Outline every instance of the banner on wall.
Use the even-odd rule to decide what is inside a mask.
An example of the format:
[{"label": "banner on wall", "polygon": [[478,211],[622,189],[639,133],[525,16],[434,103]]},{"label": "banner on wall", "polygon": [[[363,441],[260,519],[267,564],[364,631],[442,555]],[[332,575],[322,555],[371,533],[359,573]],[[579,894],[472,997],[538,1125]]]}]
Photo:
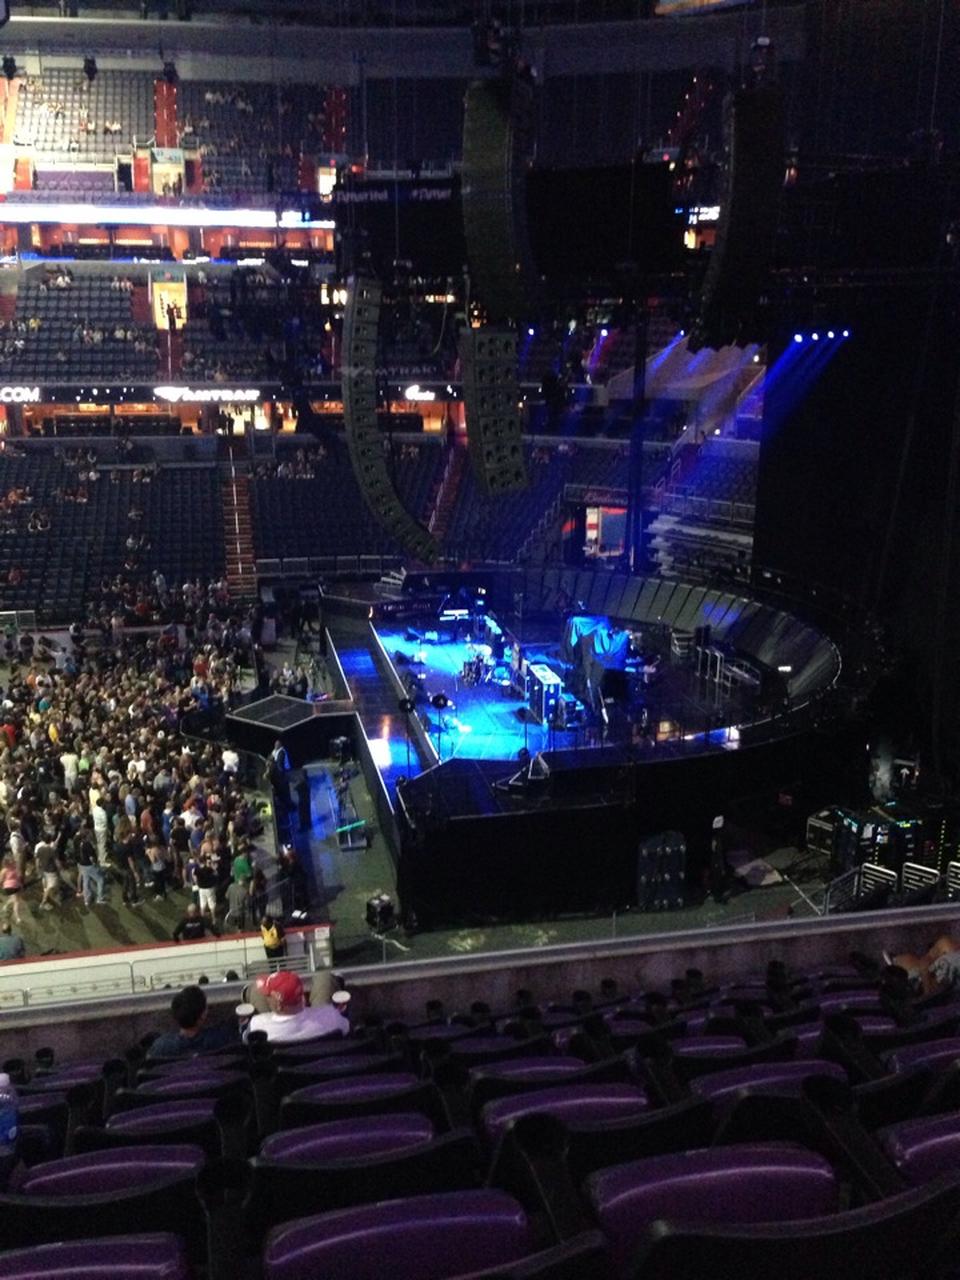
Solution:
[{"label": "banner on wall", "polygon": [[173,320],[177,330],[182,329],[188,317],[187,283],[185,279],[151,278],[150,289],[154,326],[160,330],[171,330]]},{"label": "banner on wall", "polygon": [[182,149],[178,148],[166,148],[156,147],[152,149],[153,164],[158,165],[182,167],[184,161],[184,154]]}]

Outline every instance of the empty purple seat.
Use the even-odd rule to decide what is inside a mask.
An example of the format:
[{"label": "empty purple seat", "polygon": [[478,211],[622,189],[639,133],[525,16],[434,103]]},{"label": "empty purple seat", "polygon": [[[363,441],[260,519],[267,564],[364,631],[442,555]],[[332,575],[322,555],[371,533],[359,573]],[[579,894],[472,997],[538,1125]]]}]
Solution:
[{"label": "empty purple seat", "polygon": [[708,1056],[717,1054],[742,1052],[747,1047],[746,1042],[740,1035],[708,1035],[704,1034],[685,1037],[672,1040],[669,1045],[673,1053],[682,1057]]},{"label": "empty purple seat", "polygon": [[822,1015],[843,1012],[870,1012],[883,1013],[877,992],[873,989],[866,990],[847,990],[823,994],[816,998]]},{"label": "empty purple seat", "polygon": [[627,1084],[600,1084],[584,1083],[532,1091],[491,1101],[482,1108],[481,1119],[483,1129],[490,1141],[495,1141],[509,1124],[520,1116],[535,1113],[545,1113],[562,1120],[569,1125],[575,1125],[577,1121],[587,1124],[639,1115],[648,1109],[648,1099],[643,1090],[636,1086]]},{"label": "empty purple seat", "polygon": [[650,1157],[600,1170],[589,1177],[584,1185],[600,1226],[611,1243],[614,1260],[624,1272],[647,1228],[659,1218],[686,1225],[756,1224],[801,1219],[829,1213],[837,1208],[838,1190],[833,1168],[820,1155],[786,1143],[742,1144]]},{"label": "empty purple seat", "polygon": [[451,1053],[455,1058],[489,1056],[493,1058],[524,1053],[525,1041],[514,1039],[508,1036],[492,1035],[478,1035],[474,1034],[455,1040],[451,1045]]},{"label": "empty purple seat", "polygon": [[306,1086],[288,1095],[288,1099],[300,1102],[341,1103],[354,1102],[397,1094],[414,1087],[419,1083],[415,1074],[404,1072],[396,1072],[365,1076],[352,1077]]},{"label": "empty purple seat", "polygon": [[398,1054],[353,1054],[340,1057],[333,1055],[295,1065],[286,1065],[281,1068],[282,1082],[288,1089],[296,1089],[297,1078],[301,1076],[307,1080],[330,1079],[346,1076],[389,1072],[403,1065],[403,1061]]},{"label": "empty purple seat", "polygon": [[390,1155],[407,1150],[432,1140],[434,1135],[433,1125],[425,1116],[415,1113],[397,1113],[383,1116],[358,1117],[347,1120],[334,1121],[283,1131],[265,1139],[261,1146],[260,1155],[276,1161],[295,1163],[326,1162],[338,1159]]},{"label": "empty purple seat", "polygon": [[152,1077],[169,1076],[185,1077],[210,1076],[240,1069],[242,1060],[234,1055],[225,1055],[219,1056],[206,1055],[189,1058],[148,1060],[139,1068],[140,1077],[147,1075]]},{"label": "empty purple seat", "polygon": [[31,1196],[81,1196],[124,1192],[172,1177],[195,1174],[204,1164],[204,1153],[199,1147],[192,1145],[145,1145],[119,1148],[66,1157],[37,1166],[26,1174],[19,1187],[20,1194]]},{"label": "empty purple seat", "polygon": [[880,1056],[890,1069],[898,1073],[918,1069],[935,1069],[944,1070],[953,1062],[960,1059],[960,1038],[951,1037],[936,1039],[891,1050]]},{"label": "empty purple seat", "polygon": [[0,1280],[82,1280],[165,1280],[188,1280],[191,1274],[181,1241],[175,1236],[163,1232],[63,1243],[47,1244],[0,1254]]},{"label": "empty purple seat", "polygon": [[524,1208],[511,1197],[497,1190],[477,1190],[419,1196],[362,1206],[305,1219],[274,1229],[268,1238],[263,1257],[264,1280],[311,1280],[324,1275],[340,1280],[368,1280],[372,1276],[389,1276],[391,1280],[439,1280],[512,1263],[535,1248]]},{"label": "empty purple seat", "polygon": [[512,1081],[525,1081],[532,1078],[546,1082],[555,1077],[562,1077],[584,1070],[587,1065],[582,1059],[570,1056],[532,1055],[528,1057],[507,1060],[477,1067],[471,1069],[472,1076],[482,1073],[485,1078]]},{"label": "empty purple seat", "polygon": [[205,1072],[177,1074],[147,1081],[137,1086],[135,1091],[139,1096],[156,1097],[164,1096],[172,1098],[209,1096],[231,1090],[250,1086],[250,1077],[244,1072],[212,1070]]},{"label": "empty purple seat", "polygon": [[847,1083],[847,1075],[839,1064],[815,1059],[810,1060],[757,1063],[748,1066],[710,1073],[691,1081],[691,1089],[700,1096],[716,1101],[742,1090],[761,1092],[797,1094],[801,1089],[804,1081],[810,1078],[824,1076]]},{"label": "empty purple seat", "polygon": [[131,1109],[113,1114],[106,1123],[106,1129],[132,1135],[179,1131],[186,1127],[213,1121],[216,1104],[215,1099],[198,1098],[194,1099],[179,1099]]},{"label": "empty purple seat", "polygon": [[946,1114],[921,1117],[899,1123],[880,1130],[876,1134],[888,1156],[911,1184],[921,1184],[946,1173],[955,1173],[960,1166],[960,1111]]}]

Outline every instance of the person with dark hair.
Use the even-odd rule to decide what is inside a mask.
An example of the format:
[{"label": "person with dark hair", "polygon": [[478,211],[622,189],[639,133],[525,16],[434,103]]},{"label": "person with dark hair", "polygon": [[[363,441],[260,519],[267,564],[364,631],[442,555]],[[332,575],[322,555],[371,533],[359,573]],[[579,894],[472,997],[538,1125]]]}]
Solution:
[{"label": "person with dark hair", "polygon": [[184,988],[172,998],[170,1009],[178,1030],[161,1034],[150,1046],[147,1053],[148,1058],[164,1058],[179,1057],[218,1049],[236,1039],[237,1031],[233,1025],[207,1026],[208,1006],[206,996],[200,987],[192,985]]},{"label": "person with dark hair", "polygon": [[216,931],[211,922],[200,910],[196,904],[192,903],[187,906],[186,913],[173,931],[173,938],[176,943],[185,940],[189,942],[201,940],[209,933],[216,935]]}]

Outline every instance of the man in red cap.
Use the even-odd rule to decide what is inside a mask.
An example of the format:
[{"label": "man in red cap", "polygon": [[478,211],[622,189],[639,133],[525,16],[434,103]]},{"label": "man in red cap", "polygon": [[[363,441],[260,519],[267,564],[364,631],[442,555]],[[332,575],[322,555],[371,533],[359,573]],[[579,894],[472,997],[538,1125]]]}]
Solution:
[{"label": "man in red cap", "polygon": [[270,1004],[270,1012],[256,1014],[250,1021],[247,1032],[263,1030],[270,1041],[284,1043],[307,1040],[338,1033],[345,1035],[349,1033],[350,1024],[333,1003],[314,1008],[307,1005],[303,984],[298,974],[288,971],[279,971],[257,980],[257,988]]}]

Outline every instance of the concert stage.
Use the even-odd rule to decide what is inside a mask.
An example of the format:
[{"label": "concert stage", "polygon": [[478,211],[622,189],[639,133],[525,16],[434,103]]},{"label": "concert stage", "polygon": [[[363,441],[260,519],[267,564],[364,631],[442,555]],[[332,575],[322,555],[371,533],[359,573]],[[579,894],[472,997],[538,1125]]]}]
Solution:
[{"label": "concert stage", "polygon": [[[686,667],[668,667],[639,697],[649,725],[648,733],[633,732],[635,721],[625,714],[616,733],[599,720],[592,724],[587,714],[577,726],[560,728],[550,721],[542,722],[532,713],[528,699],[513,684],[492,680],[475,686],[464,683],[462,672],[477,650],[469,641],[444,638],[425,643],[398,630],[376,627],[377,634],[400,679],[413,675],[423,691],[422,716],[440,760],[456,757],[468,759],[511,760],[525,747],[533,756],[539,751],[602,745],[605,740],[628,740],[649,752],[668,741],[700,741],[708,732],[713,743],[735,749],[739,744],[739,722],[749,715],[751,700],[735,692],[726,692]],[[530,664],[559,665],[558,643],[524,646]],[[429,706],[429,697],[442,692],[451,704],[442,714]]]},{"label": "concert stage", "polygon": [[[382,758],[399,829],[398,888],[404,912],[425,927],[622,908],[639,901],[637,863],[640,841],[666,831],[678,832],[686,845],[688,878],[699,885],[708,861],[712,821],[743,798],[798,794],[807,813],[833,793],[844,770],[864,768],[860,734],[825,733],[826,696],[840,673],[839,651],[818,628],[763,602],[728,592],[661,580],[562,570],[409,574],[400,590],[340,582],[323,590],[323,609],[331,637],[367,634],[366,678],[380,690],[373,702],[380,716],[362,715],[374,760]],[[438,761],[405,778],[400,766],[408,723],[417,741],[416,762]],[[416,711],[400,715],[403,698],[410,698]]]}]

